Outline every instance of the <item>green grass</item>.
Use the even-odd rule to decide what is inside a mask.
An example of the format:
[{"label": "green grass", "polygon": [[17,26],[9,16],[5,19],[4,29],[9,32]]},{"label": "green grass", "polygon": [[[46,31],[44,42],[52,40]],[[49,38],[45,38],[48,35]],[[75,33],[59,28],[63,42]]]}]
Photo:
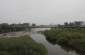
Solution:
[{"label": "green grass", "polygon": [[78,29],[73,28],[75,29],[67,28],[62,28],[64,29],[60,28],[62,29],[53,29],[45,31],[43,33],[46,37],[48,39],[51,41],[53,41],[59,44],[61,44],[73,47],[74,48],[83,52],[85,52],[85,29],[77,28]]},{"label": "green grass", "polygon": [[46,46],[41,45],[43,44],[37,43],[27,35],[20,37],[4,38],[0,38],[0,55],[47,55],[48,53],[45,47]]}]

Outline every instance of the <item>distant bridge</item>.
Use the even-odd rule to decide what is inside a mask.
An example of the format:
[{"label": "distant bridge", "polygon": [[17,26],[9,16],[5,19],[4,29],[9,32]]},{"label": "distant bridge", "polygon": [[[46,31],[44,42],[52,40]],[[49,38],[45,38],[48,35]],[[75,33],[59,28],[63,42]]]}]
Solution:
[{"label": "distant bridge", "polygon": [[56,27],[59,28],[85,28],[85,26],[59,26],[61,27]]},{"label": "distant bridge", "polygon": [[52,26],[30,26],[30,28],[52,28]]},{"label": "distant bridge", "polygon": [[85,28],[85,26],[31,26],[28,28]]}]

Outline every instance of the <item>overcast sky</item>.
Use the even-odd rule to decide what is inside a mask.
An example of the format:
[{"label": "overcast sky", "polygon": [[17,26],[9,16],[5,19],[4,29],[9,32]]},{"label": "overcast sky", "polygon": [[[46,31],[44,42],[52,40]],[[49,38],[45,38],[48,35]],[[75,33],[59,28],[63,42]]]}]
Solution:
[{"label": "overcast sky", "polygon": [[52,24],[50,23],[57,24],[63,24],[64,22],[79,21],[85,21],[85,0],[0,0],[0,23],[21,23],[26,22],[31,23],[35,23],[40,25],[41,24]]}]

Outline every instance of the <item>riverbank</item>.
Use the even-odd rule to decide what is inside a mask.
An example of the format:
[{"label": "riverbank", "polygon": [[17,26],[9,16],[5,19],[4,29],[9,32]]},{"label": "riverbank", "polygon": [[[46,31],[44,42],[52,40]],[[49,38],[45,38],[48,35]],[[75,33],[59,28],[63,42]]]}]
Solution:
[{"label": "riverbank", "polygon": [[45,47],[46,46],[44,46],[41,44],[36,42],[31,38],[27,35],[23,35],[25,36],[16,37],[6,38],[0,38],[0,55],[48,55],[48,53]]},{"label": "riverbank", "polygon": [[17,31],[19,32],[14,32],[4,33],[0,34],[0,38],[4,38],[5,36],[5,38],[14,37],[19,37],[27,34],[26,33],[25,31]]},{"label": "riverbank", "polygon": [[66,28],[64,29],[53,29],[45,31],[42,33],[46,36],[46,40],[47,39],[51,42],[53,42],[64,45],[69,46],[83,52],[85,52],[85,29],[79,29],[81,28],[77,29],[73,29],[67,28],[69,29]]}]

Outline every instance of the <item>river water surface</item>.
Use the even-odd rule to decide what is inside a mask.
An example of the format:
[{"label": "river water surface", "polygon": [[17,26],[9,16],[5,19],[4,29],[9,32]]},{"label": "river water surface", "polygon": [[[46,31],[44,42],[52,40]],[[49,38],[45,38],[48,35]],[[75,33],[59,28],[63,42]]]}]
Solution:
[{"label": "river water surface", "polygon": [[48,55],[84,55],[84,54],[78,51],[72,49],[65,46],[62,46],[57,44],[53,44],[47,41],[44,35],[36,32],[36,31],[40,31],[49,30],[51,28],[34,28],[30,30],[32,31],[28,33],[31,37],[32,38],[36,41],[36,42],[41,43],[46,47],[48,51]]}]

